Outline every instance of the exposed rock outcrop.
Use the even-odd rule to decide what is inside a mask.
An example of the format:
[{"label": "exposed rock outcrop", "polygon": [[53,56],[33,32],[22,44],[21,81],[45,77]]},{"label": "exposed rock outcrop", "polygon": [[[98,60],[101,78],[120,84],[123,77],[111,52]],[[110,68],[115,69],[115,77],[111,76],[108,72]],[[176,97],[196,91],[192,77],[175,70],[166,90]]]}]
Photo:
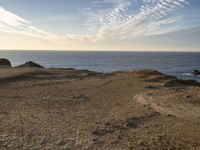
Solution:
[{"label": "exposed rock outcrop", "polygon": [[196,81],[192,80],[188,80],[174,79],[175,80],[170,80],[163,84],[165,85],[162,86],[167,87],[172,87],[187,86],[196,86],[200,87],[200,83]]},{"label": "exposed rock outcrop", "polygon": [[193,75],[197,76],[200,75],[200,71],[198,70],[194,70],[193,73]]},{"label": "exposed rock outcrop", "polygon": [[0,67],[11,67],[11,63],[8,59],[2,58],[0,58]]},{"label": "exposed rock outcrop", "polygon": [[41,68],[45,68],[44,67],[34,62],[30,61],[31,62],[26,62],[26,63],[19,66],[18,67],[18,68],[27,67]]}]

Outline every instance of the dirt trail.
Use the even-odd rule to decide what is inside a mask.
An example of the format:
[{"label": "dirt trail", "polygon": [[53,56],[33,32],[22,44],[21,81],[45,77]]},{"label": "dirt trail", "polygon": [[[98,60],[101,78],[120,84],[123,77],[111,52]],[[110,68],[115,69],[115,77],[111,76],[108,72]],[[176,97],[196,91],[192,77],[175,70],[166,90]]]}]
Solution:
[{"label": "dirt trail", "polygon": [[[200,106],[190,103],[184,102],[183,103],[184,99],[182,102],[177,102],[177,99],[174,99],[171,95],[170,97],[167,95],[156,95],[156,96],[145,94],[142,94],[135,96],[133,99],[139,103],[140,103],[145,106],[153,108],[156,111],[160,113],[165,115],[169,115],[182,118],[189,120],[196,120],[200,121]],[[185,100],[186,102],[186,99]]]}]

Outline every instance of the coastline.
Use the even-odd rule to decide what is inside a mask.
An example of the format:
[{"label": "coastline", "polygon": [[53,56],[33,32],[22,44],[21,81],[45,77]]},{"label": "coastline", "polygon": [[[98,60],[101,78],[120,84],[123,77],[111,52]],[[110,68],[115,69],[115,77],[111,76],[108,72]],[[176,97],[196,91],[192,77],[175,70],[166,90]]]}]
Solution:
[{"label": "coastline", "polygon": [[14,51],[0,52],[0,56],[6,58],[12,61],[12,66],[18,66],[26,62],[31,60],[40,64],[47,68],[53,67],[57,68],[59,67],[63,68],[67,68],[71,67],[77,69],[87,69],[92,71],[103,72],[108,73],[118,71],[130,71],[135,70],[150,69],[157,70],[166,74],[172,75],[177,77],[181,79],[186,79],[195,80],[200,82],[200,78],[196,76],[192,76],[191,74],[195,69],[199,70],[199,63],[200,53],[187,52],[189,53],[179,52],[93,52],[89,53],[85,52],[59,51],[20,51],[22,52]]},{"label": "coastline", "polygon": [[0,71],[0,130],[0,142],[1,140],[0,148],[49,149],[146,149],[160,149],[164,148],[173,149],[194,149],[200,147],[200,112],[200,83],[189,80],[180,80],[173,76],[168,76],[157,71],[149,70],[127,72],[99,73],[86,70],[76,70],[72,68],[67,69],[57,68],[25,68],[1,68]]}]

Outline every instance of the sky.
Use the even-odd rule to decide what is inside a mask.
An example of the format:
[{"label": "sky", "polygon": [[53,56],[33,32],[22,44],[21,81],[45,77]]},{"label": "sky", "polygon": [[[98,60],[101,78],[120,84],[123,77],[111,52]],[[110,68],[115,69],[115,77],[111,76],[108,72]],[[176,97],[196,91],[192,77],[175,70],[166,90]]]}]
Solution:
[{"label": "sky", "polygon": [[0,49],[5,50],[97,50],[136,51],[200,51],[200,0],[56,0],[0,0]]}]

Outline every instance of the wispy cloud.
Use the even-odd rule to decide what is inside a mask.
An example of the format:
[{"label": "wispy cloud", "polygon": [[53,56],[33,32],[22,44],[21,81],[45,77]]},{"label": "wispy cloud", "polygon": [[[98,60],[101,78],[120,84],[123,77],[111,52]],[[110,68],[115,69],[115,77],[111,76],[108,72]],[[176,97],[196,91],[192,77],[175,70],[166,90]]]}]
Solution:
[{"label": "wispy cloud", "polygon": [[54,40],[58,37],[52,33],[46,32],[31,24],[31,22],[13,13],[12,13],[5,9],[1,7],[0,8],[0,32],[10,34],[13,36],[17,35],[26,36],[34,37],[39,38],[44,38],[42,39],[48,38]]},{"label": "wispy cloud", "polygon": [[[177,22],[181,20],[181,16],[175,16],[171,15],[175,10],[188,4],[188,0],[143,0],[138,9],[139,9],[138,13],[136,14],[131,14],[127,15],[127,12],[132,8],[130,7],[139,1],[135,0],[134,0],[129,2],[129,5],[124,5],[123,11],[115,11],[120,9],[120,4],[117,8],[113,8],[114,16],[111,12],[109,15],[110,19],[105,21],[107,21],[107,23],[102,25],[98,33],[98,37],[104,38],[109,36],[109,38],[114,38],[119,37],[124,39],[125,38],[130,38],[138,36],[146,36],[154,34],[160,34],[168,32],[175,30],[174,28],[170,28],[168,25]],[[103,18],[107,18],[106,14]]]},{"label": "wispy cloud", "polygon": [[[114,39],[129,39],[142,36],[148,36],[162,34],[174,31],[178,29],[170,25],[182,20],[182,16],[177,16],[172,14],[176,9],[184,7],[189,4],[189,0],[93,0],[90,7],[81,9],[79,12],[89,17],[84,24],[86,26],[90,29],[94,30],[92,36],[91,34],[85,35],[67,35],[59,36],[53,33],[45,31],[39,28],[34,25],[29,21],[1,7],[0,8],[0,32],[15,35],[28,36],[38,38],[47,39],[55,41],[68,42],[75,41],[86,42],[97,42],[101,40]],[[56,17],[56,19],[60,19],[65,20],[65,15],[60,18]]]},{"label": "wispy cloud", "polygon": [[[91,26],[95,25],[96,26],[100,27],[103,26],[107,26],[111,27],[119,25],[125,21],[126,21],[127,17],[126,13],[127,9],[130,5],[131,4],[130,0],[97,0],[92,2],[93,6],[87,9],[82,9],[81,12],[89,16],[89,18],[86,22],[86,25]],[[109,6],[110,7],[105,7],[105,5]]]}]

